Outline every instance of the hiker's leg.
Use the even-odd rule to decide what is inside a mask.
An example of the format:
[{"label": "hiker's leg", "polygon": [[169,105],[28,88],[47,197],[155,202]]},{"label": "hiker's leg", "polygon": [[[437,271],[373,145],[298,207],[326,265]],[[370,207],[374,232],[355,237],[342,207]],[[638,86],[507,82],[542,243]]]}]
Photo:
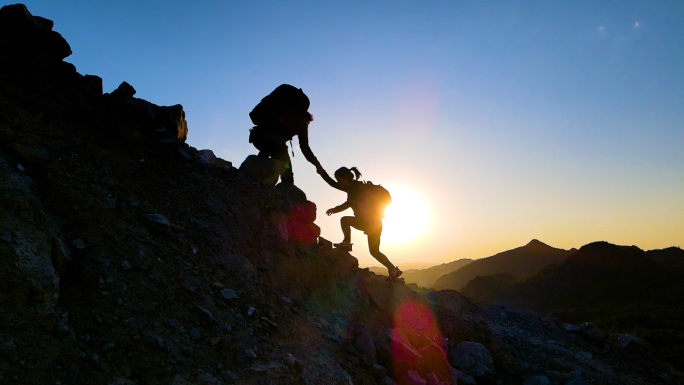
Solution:
[{"label": "hiker's leg", "polygon": [[279,160],[284,166],[284,170],[281,175],[281,180],[285,182],[294,183],[294,178],[292,168],[291,160],[288,152],[288,148],[286,143],[282,143],[284,144],[278,146],[277,151],[271,156],[275,159]]},{"label": "hiker's leg", "polygon": [[391,273],[395,268],[395,267],[384,254],[380,252],[379,248],[380,244],[380,233],[374,233],[372,234],[368,234],[368,242],[370,254],[379,262],[383,265],[388,269],[388,273]]},{"label": "hiker's leg", "polygon": [[343,237],[343,242],[351,242],[351,233],[350,226],[353,226],[356,221],[356,218],[352,216],[344,216],[346,217],[342,217],[340,222],[344,238]]}]

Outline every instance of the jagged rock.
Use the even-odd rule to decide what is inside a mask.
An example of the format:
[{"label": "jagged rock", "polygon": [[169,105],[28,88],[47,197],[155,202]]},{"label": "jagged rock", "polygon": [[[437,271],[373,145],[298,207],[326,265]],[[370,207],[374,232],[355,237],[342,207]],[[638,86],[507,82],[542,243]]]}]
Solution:
[{"label": "jagged rock", "polygon": [[5,5],[0,10],[0,53],[10,57],[15,55],[39,57],[43,55],[53,60],[61,61],[72,53],[70,46],[60,34],[51,30],[51,20],[41,18],[37,21],[23,4]]},{"label": "jagged rock", "polygon": [[283,170],[283,165],[280,161],[263,157],[259,157],[255,155],[249,155],[239,167],[240,172],[256,181],[273,187],[277,182]]},{"label": "jagged rock", "polygon": [[[154,118],[159,127],[157,130],[157,140],[166,143],[183,143],[187,139],[188,129],[187,122],[185,118],[185,113],[182,105],[177,104],[172,106],[158,106],[154,105]],[[220,163],[222,168],[226,164]]]},{"label": "jagged rock", "polygon": [[326,250],[332,250],[333,246],[332,247],[332,242],[326,239],[319,236],[318,240],[318,244],[321,249]]},{"label": "jagged rock", "polygon": [[292,183],[286,182],[282,182],[275,186],[274,191],[281,201],[287,202],[288,206],[284,207],[287,209],[291,208],[293,205],[300,204],[307,202],[307,198],[305,192]]},{"label": "jagged rock", "polygon": [[424,371],[436,374],[439,379],[451,382],[452,378],[451,369],[445,351],[437,343],[432,343],[432,344],[425,346],[419,350],[419,353],[422,357],[425,363]]},{"label": "jagged rock", "polygon": [[427,384],[426,380],[422,378],[418,372],[414,370],[407,370],[404,375],[403,379],[402,384],[409,385],[425,385]]},{"label": "jagged rock", "polygon": [[201,163],[213,166],[218,168],[225,169],[232,169],[232,163],[216,157],[212,150],[200,150],[199,153]]},{"label": "jagged rock", "polygon": [[449,360],[451,365],[459,369],[469,375],[475,378],[488,375],[494,372],[492,365],[493,361],[490,353],[482,344],[468,341],[460,342],[455,348],[449,350]]},{"label": "jagged rock", "polygon": [[359,335],[355,338],[353,346],[358,352],[362,361],[366,364],[371,366],[377,364],[376,349],[372,338],[368,333],[364,333]]},{"label": "jagged rock", "polygon": [[564,330],[571,333],[578,333],[580,329],[576,326],[571,324],[564,324],[560,327]]},{"label": "jagged rock", "polygon": [[81,85],[82,85],[83,92],[86,96],[93,97],[97,97],[103,95],[103,87],[102,78],[98,76],[94,75],[86,75],[82,77]]},{"label": "jagged rock", "polygon": [[33,16],[34,21],[35,21],[37,26],[41,29],[51,31],[54,25],[54,21],[38,16]]},{"label": "jagged rock", "polygon": [[651,345],[644,340],[637,337],[632,336],[628,334],[619,334],[617,341],[618,346],[628,351],[635,352],[646,352],[651,349]]},{"label": "jagged rock", "polygon": [[164,216],[160,214],[153,213],[151,214],[147,214],[142,216],[146,225],[154,232],[161,235],[170,235],[170,228],[171,224],[169,220]]},{"label": "jagged rock", "polygon": [[549,380],[546,376],[542,375],[538,375],[536,376],[530,377],[525,380],[523,385],[550,385],[551,382]]},{"label": "jagged rock", "polygon": [[125,81],[124,80],[115,90],[110,93],[111,96],[115,98],[132,98],[136,93],[136,92],[135,88]]},{"label": "jagged rock", "polygon": [[403,331],[397,328],[379,334],[375,342],[378,363],[390,369],[395,373],[402,373],[408,370],[413,370],[422,371],[424,366],[423,358],[420,354],[410,343]]}]

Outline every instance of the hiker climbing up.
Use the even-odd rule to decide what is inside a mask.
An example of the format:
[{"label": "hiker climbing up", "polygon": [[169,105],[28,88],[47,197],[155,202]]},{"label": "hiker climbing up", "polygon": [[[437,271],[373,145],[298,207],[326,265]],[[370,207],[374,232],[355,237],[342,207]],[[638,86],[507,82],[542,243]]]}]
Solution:
[{"label": "hiker climbing up", "polygon": [[351,227],[364,231],[367,235],[370,254],[388,269],[389,276],[388,281],[393,281],[401,275],[402,271],[391,263],[387,257],[379,251],[382,228],[382,221],[386,207],[392,202],[389,192],[380,185],[375,185],[370,182],[363,182],[358,180],[361,174],[356,167],[349,168],[341,167],[334,174],[336,180],[332,179],[323,168],[319,168],[318,172],[327,183],[332,187],[348,193],[347,202],[327,210],[325,214],[330,215],[346,210],[351,207],[355,216],[345,216],[341,218],[341,225],[344,238],[342,242],[333,245],[336,247],[351,250]]},{"label": "hiker climbing up", "polygon": [[260,151],[258,156],[272,158],[281,161],[285,169],[281,175],[281,181],[294,183],[294,179],[291,161],[288,151],[287,142],[292,140],[294,136],[298,136],[301,150],[305,158],[316,167],[318,171],[322,169],[320,163],[314,155],[309,146],[308,133],[308,126],[313,120],[313,116],[307,111],[310,105],[309,99],[300,89],[288,84],[282,84],[261,100],[249,114],[252,121],[255,125],[250,131],[249,141]]}]

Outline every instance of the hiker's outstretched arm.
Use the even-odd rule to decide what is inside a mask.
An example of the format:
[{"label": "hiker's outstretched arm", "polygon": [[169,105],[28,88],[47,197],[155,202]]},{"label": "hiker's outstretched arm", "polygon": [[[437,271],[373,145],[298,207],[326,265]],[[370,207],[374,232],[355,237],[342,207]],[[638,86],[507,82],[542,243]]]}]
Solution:
[{"label": "hiker's outstretched arm", "polygon": [[348,201],[344,203],[343,204],[328,210],[327,212],[332,213],[337,213],[345,210],[351,207],[351,205]]},{"label": "hiker's outstretched arm", "polygon": [[326,171],[322,168],[320,168],[318,172],[321,176],[330,186],[339,190],[344,191],[339,185],[338,182],[331,178]]},{"label": "hiker's outstretched arm", "polygon": [[309,146],[308,133],[308,128],[306,131],[298,135],[299,139],[300,148],[306,160],[313,164],[317,169],[321,169],[322,167],[320,163],[313,153]]}]

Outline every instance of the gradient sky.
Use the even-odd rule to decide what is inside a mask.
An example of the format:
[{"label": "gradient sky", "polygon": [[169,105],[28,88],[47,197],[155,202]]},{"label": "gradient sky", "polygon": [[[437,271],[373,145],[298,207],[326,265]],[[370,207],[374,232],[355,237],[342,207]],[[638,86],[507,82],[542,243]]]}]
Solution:
[{"label": "gradient sky", "polygon": [[[126,80],[138,90],[136,96],[160,105],[183,104],[189,127],[188,143],[199,149],[210,149],[237,167],[254,149],[248,140],[250,110],[280,83],[301,87],[311,100],[310,143],[315,154],[330,173],[341,166],[357,166],[367,179],[395,190],[408,189],[424,199],[430,217],[429,228],[412,242],[383,241],[381,248],[396,265],[408,262],[446,262],[461,258],[478,258],[523,245],[535,238],[556,247],[569,248],[600,240],[650,249],[684,244],[684,1],[562,1],[481,2],[467,1],[308,2],[220,1],[25,1],[30,13],[54,20],[56,30],[68,40],[74,53],[66,59],[81,73],[101,76],[107,93]],[[323,211],[345,201],[345,194],[326,186],[297,149],[293,161],[296,183],[318,207],[318,222],[326,239],[340,241],[339,214],[328,218]],[[354,231],[355,253],[362,265],[377,264],[367,252],[364,234]]]}]

